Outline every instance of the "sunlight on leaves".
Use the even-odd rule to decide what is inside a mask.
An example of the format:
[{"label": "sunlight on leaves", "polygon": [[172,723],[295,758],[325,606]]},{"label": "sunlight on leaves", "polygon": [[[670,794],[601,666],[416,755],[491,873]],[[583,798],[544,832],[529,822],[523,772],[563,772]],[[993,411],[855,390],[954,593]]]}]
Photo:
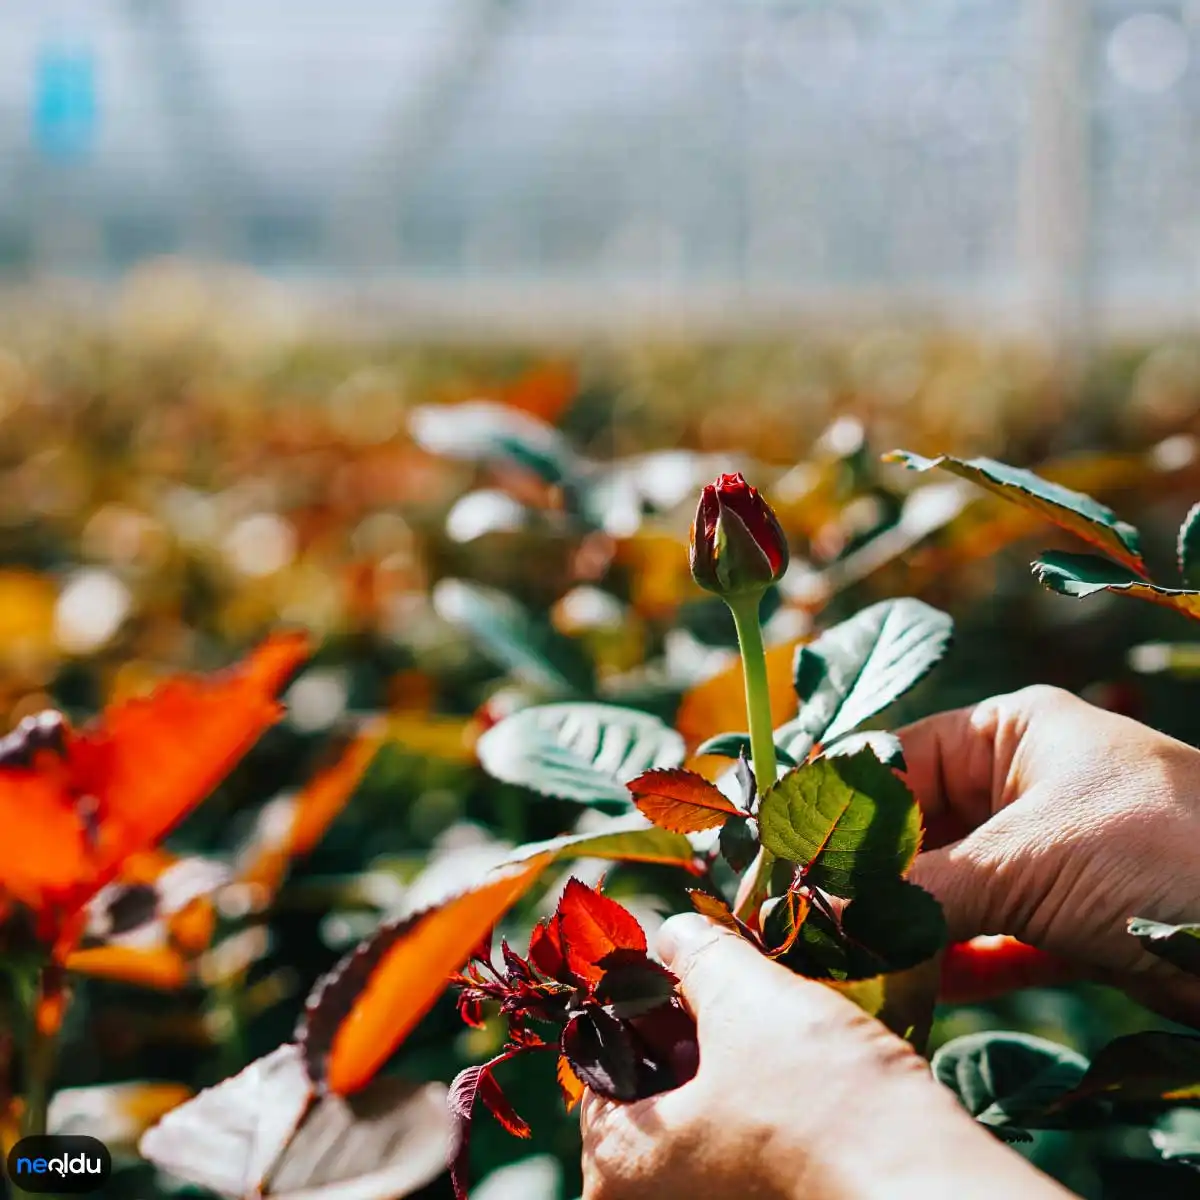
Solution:
[{"label": "sunlight on leaves", "polygon": [[480,738],[477,749],[482,767],[495,778],[528,787],[543,794],[584,803],[608,803],[625,808],[631,803],[626,783],[649,769],[673,767],[682,761],[684,749],[681,737],[653,715],[616,706],[590,703],[564,703],[524,709],[498,723]]},{"label": "sunlight on leaves", "polygon": [[1166,588],[1150,583],[1114,562],[1092,555],[1061,552],[1046,552],[1032,564],[1032,569],[1039,582],[1051,590],[1067,596],[1083,598],[1102,592],[1131,596],[1172,609],[1192,619],[1200,619],[1200,592]]},{"label": "sunlight on leaves", "polygon": [[461,968],[484,937],[533,883],[553,857],[541,853],[517,865],[499,869],[485,881],[438,906],[390,923],[348,955],[313,990],[297,1035],[312,1079],[345,1096],[365,1086],[447,987],[450,975]]},{"label": "sunlight on leaves", "polygon": [[942,659],[949,644],[954,624],[949,616],[915,599],[900,599],[873,604],[796,651],[793,686],[802,700],[799,716],[775,731],[775,738],[797,761],[805,757],[815,742],[834,742],[907,692]]},{"label": "sunlight on leaves", "polygon": [[898,462],[914,470],[923,471],[938,467],[967,479],[1011,501],[1030,509],[1102,550],[1138,574],[1143,574],[1145,569],[1141,556],[1138,532],[1134,527],[1120,520],[1113,511],[1085,494],[1048,481],[1025,469],[1012,467],[989,458],[962,459],[946,456],[930,459],[898,449],[885,456],[885,461]]},{"label": "sunlight on leaves", "polygon": [[871,883],[893,880],[907,871],[920,845],[921,816],[910,790],[867,748],[851,756],[822,759],[789,772],[764,794],[759,811],[762,845],[778,857],[806,866],[808,881],[839,896],[852,897]]},{"label": "sunlight on leaves", "polygon": [[696,773],[681,768],[653,770],[642,774],[627,785],[637,808],[656,825],[677,833],[694,833],[721,826],[731,817],[740,818],[744,815],[718,788]]}]

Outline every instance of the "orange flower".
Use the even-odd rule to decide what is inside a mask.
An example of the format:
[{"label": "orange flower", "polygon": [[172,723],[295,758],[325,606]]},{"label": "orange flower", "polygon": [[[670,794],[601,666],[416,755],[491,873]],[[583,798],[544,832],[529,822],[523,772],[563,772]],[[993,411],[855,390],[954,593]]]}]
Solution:
[{"label": "orange flower", "polygon": [[128,856],[154,845],[210,792],[283,711],[274,696],[310,652],[304,633],[273,635],[238,665],[214,676],[173,678],[149,696],[116,704],[82,730],[73,730],[62,715],[52,710],[27,719],[0,743],[0,893],[8,909],[16,902],[32,912],[39,941],[68,945],[80,931],[85,903],[117,875]]}]

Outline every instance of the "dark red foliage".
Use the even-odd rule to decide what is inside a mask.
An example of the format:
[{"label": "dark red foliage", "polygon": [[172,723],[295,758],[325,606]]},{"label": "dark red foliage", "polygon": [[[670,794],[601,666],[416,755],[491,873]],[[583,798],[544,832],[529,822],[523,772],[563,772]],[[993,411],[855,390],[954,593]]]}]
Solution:
[{"label": "dark red foliage", "polygon": [[695,1075],[699,1054],[694,1022],[675,993],[676,977],[648,957],[644,930],[623,906],[577,880],[570,879],[554,917],[534,928],[526,959],[501,942],[499,967],[489,957],[479,956],[458,976],[460,1014],[470,1026],[482,1023],[485,1003],[495,1004],[507,1019],[509,1038],[503,1052],[488,1063],[463,1070],[451,1085],[450,1106],[458,1128],[451,1175],[458,1200],[465,1199],[470,1120],[476,1099],[481,1100],[506,1129],[520,1137],[528,1136],[528,1126],[513,1110],[491,1073],[496,1065],[526,1050],[553,1051],[559,1058],[559,1076],[569,1108],[578,1100],[578,1080],[605,1097],[628,1102],[678,1087]]},{"label": "dark red foliage", "polygon": [[476,1099],[481,1099],[504,1128],[513,1135],[522,1138],[530,1137],[530,1127],[515,1111],[492,1074],[494,1067],[512,1057],[517,1051],[509,1049],[486,1063],[468,1068],[458,1074],[452,1083],[448,1095],[448,1105],[455,1122],[455,1138],[451,1153],[450,1167],[452,1183],[457,1196],[466,1197],[468,1182],[470,1125]]},{"label": "dark red foliage", "polygon": [[539,922],[532,932],[529,947],[529,959],[543,975],[569,982],[577,982],[565,979],[566,961],[562,945],[558,915],[557,914],[548,922]]}]

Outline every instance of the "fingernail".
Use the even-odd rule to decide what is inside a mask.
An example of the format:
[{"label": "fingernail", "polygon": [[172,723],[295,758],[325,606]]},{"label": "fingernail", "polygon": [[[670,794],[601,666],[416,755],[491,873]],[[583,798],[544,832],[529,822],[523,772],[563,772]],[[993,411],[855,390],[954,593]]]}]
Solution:
[{"label": "fingernail", "polygon": [[664,964],[669,967],[676,961],[687,956],[712,939],[716,926],[706,918],[698,913],[684,913],[670,918],[661,925],[657,938],[657,950]]}]

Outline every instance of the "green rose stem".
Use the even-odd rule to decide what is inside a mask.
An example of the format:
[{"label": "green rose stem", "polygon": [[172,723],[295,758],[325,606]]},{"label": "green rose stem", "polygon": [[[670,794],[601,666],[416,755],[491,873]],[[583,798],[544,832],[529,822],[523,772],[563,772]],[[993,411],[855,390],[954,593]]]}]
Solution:
[{"label": "green rose stem", "polygon": [[[702,489],[689,539],[689,564],[693,578],[701,587],[722,597],[730,608],[737,632],[743,667],[753,770],[759,795],[776,783],[776,764],[767,672],[759,616],[761,601],[766,589],[783,577],[789,562],[789,550],[785,533],[771,508],[740,473],[725,474]],[[769,891],[773,856],[761,848],[754,864],[742,881],[736,915],[755,926],[759,907]]]},{"label": "green rose stem", "polygon": [[27,1053],[28,1076],[22,1124],[24,1136],[41,1135],[47,1133],[47,1124],[49,1093],[49,1078],[52,1071],[55,1055],[55,1041],[53,1037],[47,1036],[34,1029],[29,1038]]},{"label": "green rose stem", "polygon": [[[763,591],[726,598],[737,630],[743,670],[753,769],[759,796],[775,782],[777,773],[769,685],[759,614]],[[758,908],[767,894],[774,856],[762,847],[750,870],[751,884],[740,901],[737,916],[754,925]]]},{"label": "green rose stem", "polygon": [[15,991],[26,1020],[25,1063],[25,1090],[21,1126],[21,1137],[39,1136],[47,1133],[47,1125],[50,1083],[56,1059],[57,1033],[45,1033],[38,1028],[38,1015],[39,1001],[50,967],[43,970],[21,971],[14,972]]}]

